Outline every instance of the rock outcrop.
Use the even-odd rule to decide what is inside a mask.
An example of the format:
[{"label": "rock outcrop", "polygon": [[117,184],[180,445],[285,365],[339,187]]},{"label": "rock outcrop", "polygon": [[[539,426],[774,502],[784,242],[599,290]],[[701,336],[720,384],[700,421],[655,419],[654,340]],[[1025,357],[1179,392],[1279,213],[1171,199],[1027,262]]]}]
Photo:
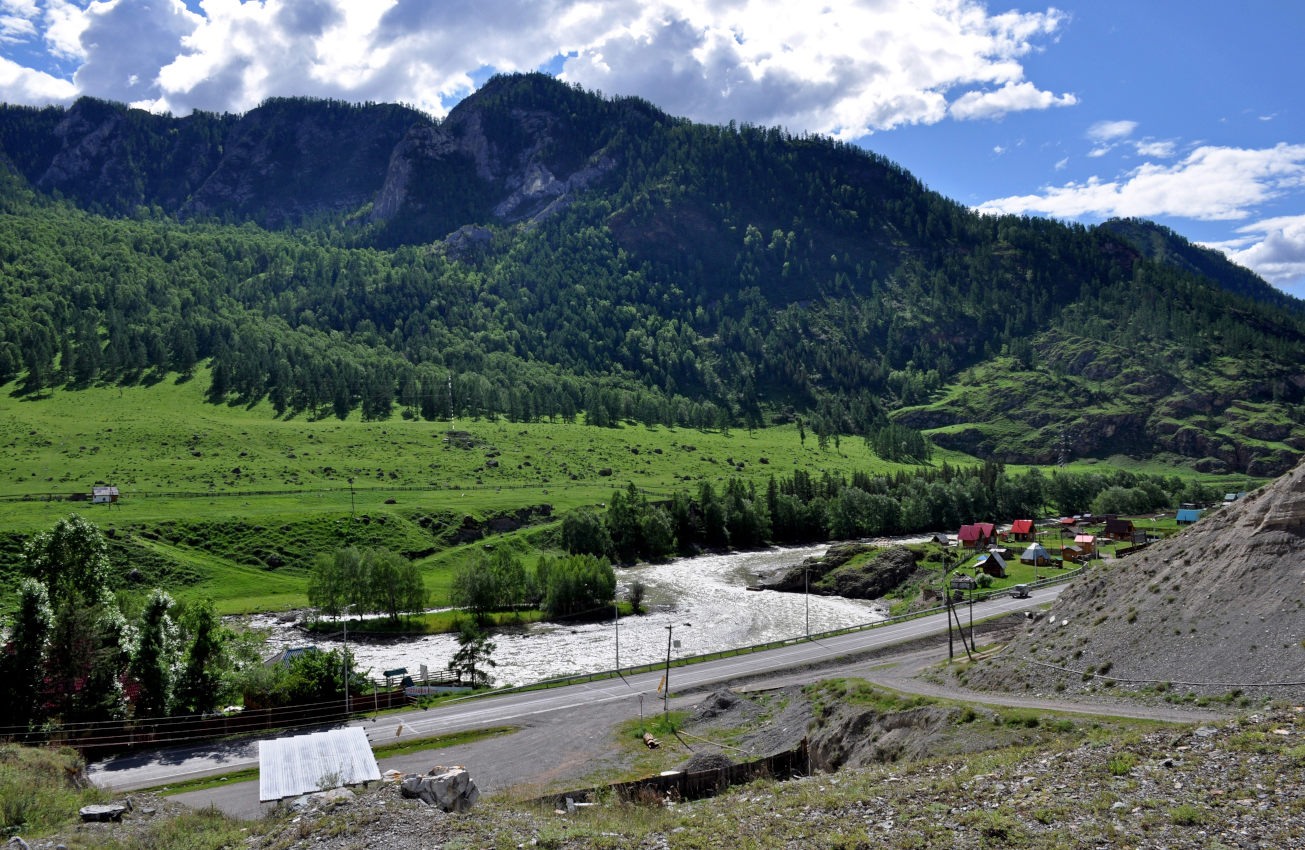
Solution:
[{"label": "rock outcrop", "polygon": [[[805,590],[818,595],[836,595],[849,598],[868,599],[880,598],[907,579],[915,571],[916,555],[904,546],[896,546],[881,550],[872,545],[859,543],[842,543],[831,546],[823,556],[809,558],[762,585],[764,589],[801,593]],[[855,556],[873,552],[878,553],[863,565],[847,566]]]},{"label": "rock outcrop", "polygon": [[414,774],[405,777],[400,784],[401,793],[404,797],[419,799],[430,805],[435,805],[447,812],[460,812],[470,810],[479,798],[480,794],[474,782],[467,771],[460,767],[435,767],[425,776]]}]

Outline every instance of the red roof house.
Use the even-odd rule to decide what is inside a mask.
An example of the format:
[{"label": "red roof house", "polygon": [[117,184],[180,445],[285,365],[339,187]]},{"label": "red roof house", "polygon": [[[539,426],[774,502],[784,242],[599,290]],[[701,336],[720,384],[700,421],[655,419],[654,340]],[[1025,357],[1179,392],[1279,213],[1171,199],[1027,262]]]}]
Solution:
[{"label": "red roof house", "polygon": [[958,534],[958,539],[961,546],[972,548],[979,548],[984,547],[995,541],[995,526],[991,523],[977,523],[962,526]]},{"label": "red roof house", "polygon": [[1013,522],[1011,530],[1011,535],[1015,540],[1024,541],[1032,541],[1035,535],[1033,519],[1018,519]]}]

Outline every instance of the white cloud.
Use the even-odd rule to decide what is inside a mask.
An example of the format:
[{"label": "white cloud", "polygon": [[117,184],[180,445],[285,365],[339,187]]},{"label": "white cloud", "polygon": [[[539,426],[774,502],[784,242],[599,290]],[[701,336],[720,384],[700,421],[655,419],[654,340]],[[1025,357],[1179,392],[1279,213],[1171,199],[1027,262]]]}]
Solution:
[{"label": "white cloud", "polygon": [[1209,146],[1201,146],[1173,165],[1144,164],[1111,181],[1094,176],[1085,182],[1071,182],[1059,187],[1047,187],[1039,194],[994,199],[979,206],[980,211],[992,213],[1043,213],[1062,218],[1097,217],[1143,217],[1172,216],[1210,220],[1232,220],[1248,218],[1254,206],[1305,186],[1305,145],[1280,144],[1267,150]]},{"label": "white cloud", "polygon": [[65,59],[85,59],[85,54],[81,42],[81,36],[89,22],[89,17],[82,8],[67,0],[47,0],[44,18],[45,26],[44,38],[48,49],[53,56]]},{"label": "white cloud", "polygon": [[1097,158],[1104,156],[1112,150],[1114,146],[1098,146],[1091,149],[1087,154],[1088,157]]},{"label": "white cloud", "polygon": [[1072,106],[1078,102],[1074,94],[1065,94],[1058,97],[1050,92],[1038,90],[1030,81],[1016,84],[1008,83],[999,90],[983,92],[970,91],[951,103],[949,110],[953,117],[961,120],[998,117],[1009,112],[1036,109],[1044,109],[1054,106]]},{"label": "white cloud", "polygon": [[26,40],[35,35],[37,31],[35,25],[27,18],[16,15],[0,15],[0,43],[11,43]]},{"label": "white cloud", "polygon": [[1068,156],[1061,159],[1055,163],[1054,168],[1057,172],[1063,170],[1068,166],[1069,162],[1069,158]]},{"label": "white cloud", "polygon": [[[441,115],[447,102],[469,93],[477,76],[488,70],[532,70],[563,57],[562,78],[610,93],[640,95],[673,113],[712,123],[739,120],[854,137],[897,126],[957,119],[993,118],[1012,112],[1076,104],[1074,94],[1046,92],[1024,77],[1023,58],[1054,37],[1067,18],[1060,11],[990,13],[982,0],[833,0],[796,12],[788,0],[385,0],[202,0],[200,16],[187,11],[181,0],[97,0],[83,10],[71,0],[43,0],[42,36],[52,55],[85,60],[75,77],[77,90],[182,113],[192,108],[244,111],[271,95],[293,94],[407,102]],[[37,0],[0,0],[5,10],[21,7],[35,14]]]},{"label": "white cloud", "polygon": [[[1237,232],[1246,236],[1243,240],[1209,245],[1225,251],[1231,260],[1249,268],[1271,283],[1290,290],[1292,283],[1300,290],[1305,282],[1305,215],[1270,218],[1238,228]],[[1305,295],[1305,291],[1296,291],[1296,295]]]},{"label": "white cloud", "polygon": [[0,0],[0,44],[26,41],[36,35],[37,30],[33,20],[39,12],[34,0]]},{"label": "white cloud", "polygon": [[21,66],[4,57],[0,57],[0,102],[17,103],[69,103],[77,94],[75,86],[69,82],[50,75]]},{"label": "white cloud", "polygon": [[1147,140],[1136,142],[1135,147],[1138,154],[1142,156],[1160,158],[1171,158],[1176,153],[1176,146],[1174,142],[1169,141]]},{"label": "white cloud", "polygon": [[1107,120],[1097,122],[1090,126],[1087,132],[1087,137],[1091,140],[1099,142],[1111,141],[1126,138],[1131,135],[1138,125],[1137,121],[1123,120]]},{"label": "white cloud", "polygon": [[175,58],[185,38],[199,25],[200,17],[188,11],[180,0],[109,0],[94,3],[86,10],[80,42],[85,61],[74,74],[73,81],[81,93],[124,102],[135,102],[158,96],[156,81],[161,67]]}]

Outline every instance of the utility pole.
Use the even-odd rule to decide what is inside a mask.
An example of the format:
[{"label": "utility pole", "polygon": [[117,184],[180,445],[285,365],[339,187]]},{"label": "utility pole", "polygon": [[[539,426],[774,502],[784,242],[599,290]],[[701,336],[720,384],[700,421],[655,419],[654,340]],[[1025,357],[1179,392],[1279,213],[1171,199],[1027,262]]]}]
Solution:
[{"label": "utility pole", "polygon": [[454,403],[452,381],[452,373],[449,371],[448,380],[448,389],[450,409],[450,431],[455,430]]},{"label": "utility pole", "polygon": [[974,593],[975,587],[977,583],[971,583],[969,591],[969,617],[970,645],[974,648],[974,632],[973,615]]},{"label": "utility pole", "polygon": [[347,647],[347,629],[348,605],[344,607],[342,667],[343,672],[344,708],[345,715],[347,720],[350,713],[349,674],[349,655]]},{"label": "utility pole", "polygon": [[804,595],[805,617],[805,623],[806,637],[810,639],[809,597],[809,567],[803,566],[804,576]]},{"label": "utility pole", "polygon": [[668,719],[669,674],[672,642],[673,625],[667,625],[668,639],[665,671],[663,683],[664,719]]},{"label": "utility pole", "polygon": [[948,639],[949,651],[949,661],[954,658],[954,646],[952,630],[951,613],[951,598],[948,580],[950,558],[948,553],[944,551],[943,560],[942,589],[944,597],[944,605],[947,612]]}]

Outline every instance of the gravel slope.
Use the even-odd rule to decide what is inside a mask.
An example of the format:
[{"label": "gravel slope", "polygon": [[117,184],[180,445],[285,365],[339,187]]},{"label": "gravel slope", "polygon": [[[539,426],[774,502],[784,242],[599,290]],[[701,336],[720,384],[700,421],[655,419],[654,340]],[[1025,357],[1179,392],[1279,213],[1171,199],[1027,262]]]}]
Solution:
[{"label": "gravel slope", "polygon": [[1238,502],[1213,512],[1194,525],[1137,556],[1100,563],[1059,597],[1048,615],[1011,643],[1002,654],[968,676],[970,686],[1012,691],[1100,692],[1109,680],[1116,690],[1153,693],[1171,699],[1192,694],[1194,698],[1305,700],[1305,465]]}]

